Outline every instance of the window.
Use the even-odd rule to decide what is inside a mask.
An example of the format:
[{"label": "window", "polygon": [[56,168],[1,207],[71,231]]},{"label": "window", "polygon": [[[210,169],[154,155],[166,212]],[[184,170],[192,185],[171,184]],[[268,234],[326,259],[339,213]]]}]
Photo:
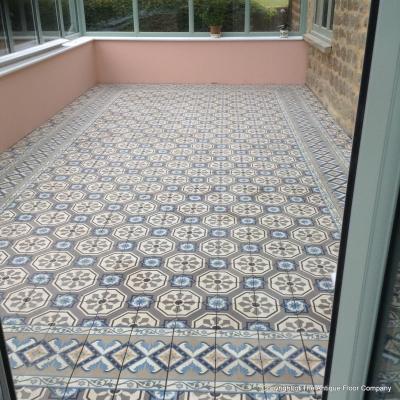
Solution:
[{"label": "window", "polygon": [[5,34],[4,25],[4,13],[0,3],[0,56],[6,54],[7,54],[8,50],[7,42]]},{"label": "window", "polygon": [[[244,32],[245,28],[245,0],[229,0],[225,2],[221,2],[224,8],[224,16],[222,24],[222,30],[225,32]],[[208,25],[204,19],[204,16],[206,12],[209,2],[204,0],[194,0],[194,26],[195,32],[207,32],[209,29]]]},{"label": "window", "polygon": [[139,28],[141,32],[188,32],[189,28],[188,19],[188,0],[139,0],[138,4],[139,8]]},{"label": "window", "polygon": [[78,28],[77,11],[76,7],[75,0],[61,0],[61,9],[62,17],[61,19],[62,29],[66,37],[78,33],[79,29]]},{"label": "window", "polygon": [[58,5],[56,0],[39,0],[38,2],[39,8],[41,28],[42,29],[43,41],[47,42],[51,40],[57,39],[61,37],[58,15],[58,11],[57,9]]},{"label": "window", "polygon": [[279,30],[279,27],[283,25],[289,25],[290,0],[251,0],[250,7],[251,26],[250,30],[256,32],[275,31]]},{"label": "window", "polygon": [[38,44],[38,37],[33,15],[34,15],[31,0],[19,0],[17,1],[8,1],[8,9],[11,28],[11,49],[14,51],[23,50]]},{"label": "window", "polygon": [[0,55],[27,49],[47,42],[78,33],[77,10],[76,0],[6,0],[0,2]]},{"label": "window", "polygon": [[108,32],[133,32],[134,28],[133,17],[133,4],[132,0],[84,0],[85,15],[86,21],[86,30],[89,32],[103,31]]},{"label": "window", "polygon": [[316,0],[315,6],[315,10],[313,28],[313,32],[328,39],[332,38],[333,18],[334,16],[335,0]]}]

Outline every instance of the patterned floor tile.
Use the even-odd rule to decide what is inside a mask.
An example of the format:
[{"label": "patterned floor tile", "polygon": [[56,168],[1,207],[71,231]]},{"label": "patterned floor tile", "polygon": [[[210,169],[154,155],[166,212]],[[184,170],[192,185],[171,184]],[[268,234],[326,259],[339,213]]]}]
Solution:
[{"label": "patterned floor tile", "polygon": [[[147,85],[103,85],[90,91],[0,157],[0,238],[0,311],[14,359],[14,370],[20,398],[109,398],[155,398],[204,399],[211,386],[220,396],[231,395],[233,384],[240,399],[279,399],[287,394],[267,391],[265,383],[305,379],[308,384],[322,382],[334,287],[331,279],[336,269],[351,142],[333,122],[307,89],[300,87]],[[290,364],[291,379],[273,375],[280,367],[263,368],[290,355],[290,341],[298,334],[312,336],[310,347],[302,348],[302,340],[294,345],[301,356]],[[36,372],[41,369],[16,350],[45,336],[46,344],[35,356],[54,350],[52,365],[44,363],[43,375]],[[60,339],[78,340],[81,352],[74,352],[74,364],[66,361],[67,350]],[[65,364],[67,372],[54,380],[45,370],[53,371]],[[151,337],[161,353],[144,355]],[[239,336],[227,342],[220,333],[237,331]],[[34,375],[21,374],[22,368],[35,368]],[[253,390],[239,387],[249,377]],[[193,355],[204,343],[206,352],[198,357]],[[196,380],[204,383],[204,387],[195,387]],[[100,369],[105,381],[98,381]]]}]

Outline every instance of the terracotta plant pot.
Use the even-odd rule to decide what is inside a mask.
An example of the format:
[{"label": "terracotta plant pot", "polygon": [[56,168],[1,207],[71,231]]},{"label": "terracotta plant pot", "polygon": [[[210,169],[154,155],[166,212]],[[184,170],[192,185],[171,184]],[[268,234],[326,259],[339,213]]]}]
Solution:
[{"label": "terracotta plant pot", "polygon": [[211,37],[216,38],[220,38],[221,36],[221,26],[211,26],[210,25],[209,30]]}]

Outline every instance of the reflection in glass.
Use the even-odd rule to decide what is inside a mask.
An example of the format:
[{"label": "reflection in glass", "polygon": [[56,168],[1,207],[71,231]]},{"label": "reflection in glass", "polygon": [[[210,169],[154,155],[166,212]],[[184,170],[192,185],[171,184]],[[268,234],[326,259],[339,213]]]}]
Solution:
[{"label": "reflection in glass", "polygon": [[319,14],[320,2],[318,1],[315,2],[315,6],[314,23],[317,24],[318,24],[318,16]]},{"label": "reflection in glass", "polygon": [[328,16],[329,0],[324,0],[323,3],[322,19],[322,23],[320,24],[324,27],[327,27],[328,21],[327,22]]},{"label": "reflection in glass", "polygon": [[57,11],[56,0],[38,0],[39,7],[40,19],[43,36],[44,42],[56,39],[60,37],[59,23],[58,22]]},{"label": "reflection in glass", "polygon": [[34,23],[32,6],[30,0],[14,0],[8,2],[11,26],[12,27],[13,45],[14,51],[22,50],[34,46],[38,44]]},{"label": "reflection in glass", "polygon": [[289,0],[252,0],[251,2],[250,17],[251,31],[268,32],[278,31],[280,26],[289,24]]},{"label": "reflection in glass", "polygon": [[61,0],[61,4],[63,20],[64,28],[65,35],[67,36],[78,32],[77,12],[76,12],[74,0]]},{"label": "reflection in glass", "polygon": [[332,0],[331,11],[329,24],[328,29],[332,30],[333,28],[334,11],[335,7],[335,0]]},{"label": "reflection in glass", "polygon": [[139,0],[139,28],[141,32],[188,32],[188,0]]},{"label": "reflection in glass", "polygon": [[[222,25],[222,32],[244,32],[245,0],[227,0],[225,16],[224,21]],[[194,27],[196,32],[205,32],[209,30],[209,28],[203,20],[202,15],[204,15],[207,6],[208,0],[194,0]]]},{"label": "reflection in glass", "polygon": [[133,9],[132,0],[84,0],[85,15],[86,21],[86,27],[87,31],[106,31],[131,32],[134,30],[133,25]]},{"label": "reflection in glass", "polygon": [[0,10],[0,56],[6,54],[7,54],[8,51],[6,41],[5,33],[3,25],[3,18],[1,8]]}]

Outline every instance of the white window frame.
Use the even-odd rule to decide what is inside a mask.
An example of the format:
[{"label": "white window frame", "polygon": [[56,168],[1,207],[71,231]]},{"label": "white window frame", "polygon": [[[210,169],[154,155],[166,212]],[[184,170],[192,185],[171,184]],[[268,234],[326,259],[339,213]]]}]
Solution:
[{"label": "white window frame", "polygon": [[[335,1],[333,0],[315,0],[313,18],[313,23],[312,32],[323,39],[330,41],[332,38],[332,30],[329,25],[331,20],[333,21]],[[323,16],[323,8],[325,1],[328,1],[328,5],[327,22],[326,26],[323,26],[322,22]]]}]

